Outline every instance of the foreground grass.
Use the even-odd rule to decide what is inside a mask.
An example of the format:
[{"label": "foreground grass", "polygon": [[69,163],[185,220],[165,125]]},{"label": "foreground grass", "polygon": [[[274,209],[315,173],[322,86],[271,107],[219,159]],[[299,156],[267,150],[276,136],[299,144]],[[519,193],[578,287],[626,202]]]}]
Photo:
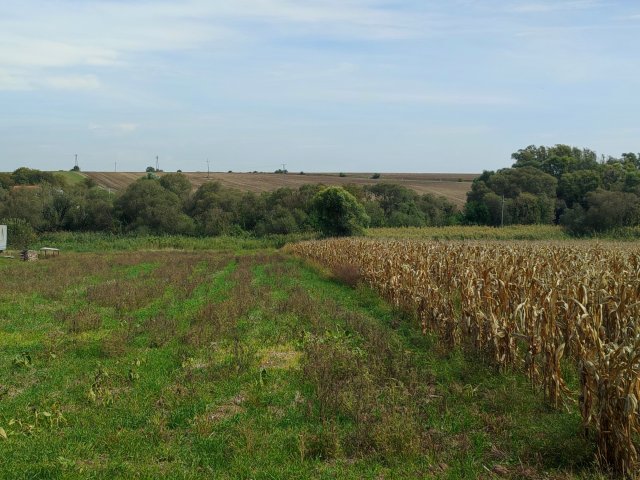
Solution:
[{"label": "foreground grass", "polygon": [[68,254],[35,263],[0,260],[0,429],[0,477],[5,478],[481,478],[597,478],[591,467],[592,452],[581,436],[578,414],[548,410],[540,397],[519,374],[496,374],[479,360],[439,349],[437,340],[420,335],[412,320],[399,315],[364,286],[353,288],[288,257],[276,253],[128,252]]}]

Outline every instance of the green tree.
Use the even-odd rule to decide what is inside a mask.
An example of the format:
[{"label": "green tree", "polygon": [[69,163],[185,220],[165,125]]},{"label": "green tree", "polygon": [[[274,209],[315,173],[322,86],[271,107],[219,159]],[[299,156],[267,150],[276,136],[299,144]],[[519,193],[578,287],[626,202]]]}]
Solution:
[{"label": "green tree", "polygon": [[176,194],[162,187],[158,180],[140,179],[129,186],[125,192],[115,201],[115,205],[124,225],[130,230],[135,230],[143,232],[178,234],[188,234],[193,232],[194,228],[193,220],[182,212],[180,200]]},{"label": "green tree", "polygon": [[532,224],[551,223],[554,217],[554,201],[543,195],[534,195],[530,193],[523,192],[513,199],[510,205],[510,216],[513,222],[519,224]]},{"label": "green tree", "polygon": [[57,183],[53,174],[49,172],[44,172],[36,169],[32,169],[25,167],[20,167],[13,172],[11,176],[13,181],[17,185],[38,185],[44,183],[48,183],[54,185]]},{"label": "green tree", "polygon": [[616,228],[637,225],[640,220],[640,198],[632,193],[614,191],[596,190],[598,191],[588,193],[586,198],[588,207],[585,214],[584,222],[585,230],[590,231],[606,231]]},{"label": "green tree", "polygon": [[113,203],[113,198],[112,194],[101,188],[97,187],[87,188],[86,185],[82,185],[81,189],[71,194],[71,203],[62,220],[64,228],[70,230],[81,230],[114,232],[118,231],[118,223],[115,217]]},{"label": "green tree", "polygon": [[11,188],[14,184],[14,181],[11,174],[7,173],[0,173],[0,188],[6,189],[7,190]]},{"label": "green tree", "polygon": [[[243,194],[236,190],[223,188],[219,181],[203,183],[187,201],[186,212],[195,220],[198,233],[204,235],[214,235],[231,234],[242,228],[239,212],[241,207]],[[243,205],[250,208],[247,204]]]},{"label": "green tree", "polygon": [[445,197],[429,194],[422,194],[416,201],[417,208],[424,216],[425,223],[430,226],[440,226],[449,225],[456,221],[456,216],[458,212],[456,205],[449,201]]},{"label": "green tree", "polygon": [[558,144],[552,147],[548,147],[531,145],[512,154],[512,158],[517,161],[513,164],[513,168],[533,167],[541,170],[559,179],[563,174],[577,170],[592,169],[596,169],[598,165],[596,153],[588,149],[581,149],[562,144]]},{"label": "green tree", "polygon": [[46,223],[43,214],[46,204],[46,196],[40,187],[16,187],[9,192],[5,201],[0,204],[0,216],[7,218],[15,218],[25,220],[33,228],[37,230],[44,229]]},{"label": "green tree", "polygon": [[21,250],[28,249],[31,244],[35,241],[36,237],[33,229],[28,222],[21,218],[5,218],[0,221],[0,224],[7,225],[7,246],[11,248]]},{"label": "green tree", "polygon": [[557,180],[552,176],[534,167],[522,167],[520,168],[512,168],[502,169],[490,177],[486,183],[489,188],[499,196],[503,195],[508,198],[514,198],[523,193],[529,193],[535,195],[545,195],[549,197],[556,197]]},{"label": "green tree", "polygon": [[413,207],[402,206],[414,203],[417,196],[415,192],[397,184],[384,182],[365,187],[366,189],[377,201],[388,219],[397,210],[406,211]]},{"label": "green tree", "polygon": [[348,236],[362,233],[363,229],[368,225],[369,219],[362,205],[358,203],[355,197],[341,187],[332,186],[324,189],[314,196],[312,209],[314,218],[317,226],[322,233],[326,236]]},{"label": "green tree", "polygon": [[164,175],[160,179],[160,185],[166,189],[176,194],[183,201],[187,199],[192,189],[192,184],[184,174],[180,173],[169,173]]},{"label": "green tree", "polygon": [[286,234],[298,232],[300,223],[295,214],[301,215],[299,211],[293,211],[281,205],[278,205],[274,208],[269,210],[256,227],[256,232],[258,235],[273,234]]},{"label": "green tree", "polygon": [[595,191],[601,184],[601,178],[599,174],[596,170],[581,170],[574,172],[566,173],[561,176],[558,188],[558,197],[566,202],[567,207],[572,207],[574,203],[583,201],[587,193],[591,191]]}]

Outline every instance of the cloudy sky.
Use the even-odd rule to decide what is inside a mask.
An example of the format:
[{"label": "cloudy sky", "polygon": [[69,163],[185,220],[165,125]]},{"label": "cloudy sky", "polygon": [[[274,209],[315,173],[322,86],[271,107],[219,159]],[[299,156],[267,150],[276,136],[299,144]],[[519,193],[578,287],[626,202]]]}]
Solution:
[{"label": "cloudy sky", "polygon": [[273,171],[284,162],[290,171],[474,172],[510,166],[510,153],[529,144],[567,143],[609,155],[640,150],[640,2],[629,0],[95,0],[1,0],[0,5],[0,170],[11,170],[24,165],[48,170],[69,169],[77,152],[82,170],[143,170],[158,158],[164,170],[206,170],[207,158],[215,171]]}]

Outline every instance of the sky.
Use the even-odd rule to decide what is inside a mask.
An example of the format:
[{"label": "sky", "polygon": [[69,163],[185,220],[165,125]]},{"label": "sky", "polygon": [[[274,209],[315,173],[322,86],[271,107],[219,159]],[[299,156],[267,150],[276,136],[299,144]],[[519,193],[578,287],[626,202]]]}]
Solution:
[{"label": "sky", "polygon": [[640,2],[627,0],[146,0],[0,0],[0,171],[11,171],[21,166],[50,170],[69,170],[77,153],[79,166],[85,171],[141,171],[157,162],[165,171],[206,171],[209,159],[211,171],[273,171],[285,165],[290,172],[478,172],[511,166],[511,153],[526,146],[563,143],[609,155],[640,151]]}]

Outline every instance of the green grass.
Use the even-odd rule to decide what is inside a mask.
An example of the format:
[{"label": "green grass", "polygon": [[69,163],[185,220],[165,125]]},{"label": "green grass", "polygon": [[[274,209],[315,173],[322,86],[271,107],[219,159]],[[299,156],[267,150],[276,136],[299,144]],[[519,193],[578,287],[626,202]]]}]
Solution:
[{"label": "green grass", "polygon": [[367,230],[366,235],[370,237],[379,238],[410,239],[441,240],[564,240],[572,238],[560,226],[550,225],[511,225],[506,227],[474,226],[418,227],[396,228],[375,228]]},{"label": "green grass", "polygon": [[154,250],[187,250],[200,251],[205,250],[228,251],[241,251],[280,248],[287,243],[305,240],[314,239],[314,234],[272,235],[258,238],[249,236],[245,237],[222,236],[214,237],[191,237],[176,235],[146,235],[124,234],[111,234],[100,232],[56,232],[41,234],[31,249],[37,249],[46,246],[74,252],[100,252]]},{"label": "green grass", "polygon": [[61,172],[55,172],[55,175],[63,178],[67,184],[72,185],[80,184],[84,181],[86,177],[82,174],[77,172],[72,171],[68,171],[64,172],[60,171]]},{"label": "green grass", "polygon": [[580,437],[580,420],[576,412],[547,410],[542,399],[519,373],[497,374],[479,359],[440,349],[436,338],[420,335],[415,321],[396,312],[366,287],[350,287],[296,259],[269,250],[243,251],[237,246],[224,252],[194,251],[136,251],[96,253],[70,253],[34,263],[7,261],[1,264],[4,282],[0,294],[0,425],[8,436],[0,441],[0,478],[373,478],[490,478],[496,470],[508,478],[596,478],[589,443]]},{"label": "green grass", "polygon": [[596,232],[580,236],[573,236],[566,232],[560,225],[510,225],[503,227],[479,226],[460,226],[432,227],[380,228],[373,228],[367,229],[365,235],[374,238],[425,240],[501,240],[550,241],[579,240],[628,241],[637,241],[640,237],[640,227],[625,227],[617,228],[607,232]]}]

